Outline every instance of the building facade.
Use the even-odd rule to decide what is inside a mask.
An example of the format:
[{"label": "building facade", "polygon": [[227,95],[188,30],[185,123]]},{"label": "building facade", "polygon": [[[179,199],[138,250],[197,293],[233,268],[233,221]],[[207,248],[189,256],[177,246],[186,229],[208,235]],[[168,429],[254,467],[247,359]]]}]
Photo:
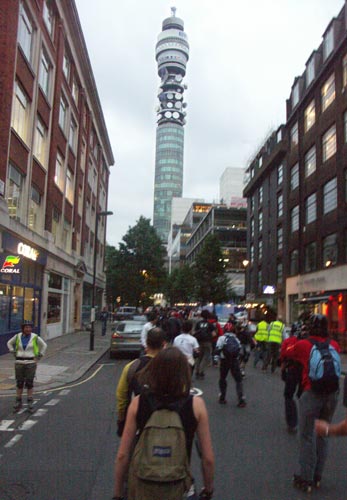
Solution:
[{"label": "building facade", "polygon": [[219,199],[220,203],[228,205],[237,198],[242,198],[244,183],[244,178],[245,172],[243,168],[233,167],[227,167],[222,174],[220,180],[219,194],[220,193]]},{"label": "building facade", "polygon": [[[280,138],[275,134],[264,145],[248,168],[249,180],[244,192],[248,199],[248,254],[250,263],[247,274],[247,290],[257,295],[264,284],[275,285],[279,312],[283,313],[288,321],[294,321],[305,307],[328,315],[330,330],[342,335],[347,329],[347,216],[347,48],[346,3],[336,18],[332,19],[324,34],[322,44],[309,56],[304,73],[295,79],[287,105],[287,122],[280,130]],[[268,242],[270,233],[272,243]]]},{"label": "building facade", "polygon": [[[107,208],[109,173],[114,160],[92,71],[74,0],[4,0],[1,4],[0,50],[2,63],[0,93],[0,105],[2,120],[0,134],[0,353],[4,353],[7,339],[19,330],[23,320],[34,322],[34,330],[47,339],[80,329],[85,318],[82,313],[90,308],[93,278],[93,255],[97,252],[96,284],[97,302],[101,305],[105,280],[103,269],[106,221],[101,215]],[[95,227],[100,228],[95,238]]]},{"label": "building facade", "polygon": [[184,31],[184,22],[176,16],[174,7],[171,16],[163,21],[162,30],[158,37],[158,41],[156,45],[156,58],[158,65],[158,74],[161,79],[158,95],[159,103],[157,110],[156,150],[155,165],[154,198],[153,225],[163,242],[167,243],[168,236],[171,224],[171,203],[173,197],[181,197],[183,188],[184,125],[186,116],[184,98],[184,91],[187,87],[183,83],[189,56],[189,47],[187,36]]}]

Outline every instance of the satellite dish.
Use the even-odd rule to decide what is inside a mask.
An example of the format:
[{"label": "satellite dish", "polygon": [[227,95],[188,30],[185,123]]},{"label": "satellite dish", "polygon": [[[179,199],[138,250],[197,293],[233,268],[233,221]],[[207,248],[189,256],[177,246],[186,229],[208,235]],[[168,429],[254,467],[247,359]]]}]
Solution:
[{"label": "satellite dish", "polygon": [[172,113],[170,111],[166,111],[168,112],[165,112],[164,116],[167,118],[171,118],[172,117]]},{"label": "satellite dish", "polygon": [[167,99],[173,99],[173,97],[174,97],[172,93],[167,93],[167,97],[166,95]]},{"label": "satellite dish", "polygon": [[173,103],[172,102],[168,102],[167,105],[168,108],[173,108]]},{"label": "satellite dish", "polygon": [[178,93],[176,93],[175,96],[176,99],[179,100],[183,99],[183,98],[182,94]]},{"label": "satellite dish", "polygon": [[187,103],[185,103],[187,102],[183,103],[183,108],[186,108],[187,107]]},{"label": "satellite dish", "polygon": [[175,76],[176,81],[181,82],[183,78],[182,75],[179,74]]},{"label": "satellite dish", "polygon": [[178,119],[180,115],[179,114],[179,113],[175,111],[174,113],[173,111],[173,118]]},{"label": "satellite dish", "polygon": [[183,104],[179,101],[175,102],[175,108],[177,109],[181,109],[182,105]]},{"label": "satellite dish", "polygon": [[160,112],[157,116],[158,120],[159,120],[163,117],[161,113]]}]

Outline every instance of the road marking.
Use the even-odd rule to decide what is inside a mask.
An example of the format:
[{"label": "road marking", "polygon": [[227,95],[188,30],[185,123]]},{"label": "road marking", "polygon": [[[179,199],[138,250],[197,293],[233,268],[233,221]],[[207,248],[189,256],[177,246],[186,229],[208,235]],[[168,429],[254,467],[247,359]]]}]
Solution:
[{"label": "road marking", "polygon": [[60,402],[60,399],[53,399],[51,400],[46,403],[45,402],[45,406],[54,406]]},{"label": "road marking", "polygon": [[190,394],[193,396],[201,396],[203,395],[203,391],[201,389],[194,387],[190,389]]},{"label": "road marking", "polygon": [[70,389],[66,389],[62,390],[60,393],[59,391],[59,395],[63,396],[69,394],[71,392]]},{"label": "road marking", "polygon": [[20,434],[18,434],[12,438],[6,445],[3,446],[6,448],[10,448],[16,444],[22,437],[22,435]]},{"label": "road marking", "polygon": [[35,416],[44,416],[48,411],[48,409],[44,409],[42,408],[35,411]]},{"label": "road marking", "polygon": [[34,426],[37,422],[37,420],[30,420],[28,419],[18,426],[18,429],[21,430],[28,430]]},{"label": "road marking", "polygon": [[12,431],[15,429],[9,429],[9,427],[16,421],[14,420],[2,420],[0,423],[0,431]]}]

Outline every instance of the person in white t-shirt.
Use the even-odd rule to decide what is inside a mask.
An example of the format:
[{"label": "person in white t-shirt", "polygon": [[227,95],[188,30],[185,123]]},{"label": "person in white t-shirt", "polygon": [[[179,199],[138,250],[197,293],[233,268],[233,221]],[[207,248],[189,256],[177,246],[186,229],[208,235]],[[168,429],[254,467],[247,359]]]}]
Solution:
[{"label": "person in white t-shirt", "polygon": [[191,333],[193,326],[193,322],[189,320],[185,320],[182,325],[182,334],[178,335],[174,340],[173,345],[181,350],[182,353],[186,356],[193,373],[194,368],[195,360],[199,353],[199,344],[197,340]]}]

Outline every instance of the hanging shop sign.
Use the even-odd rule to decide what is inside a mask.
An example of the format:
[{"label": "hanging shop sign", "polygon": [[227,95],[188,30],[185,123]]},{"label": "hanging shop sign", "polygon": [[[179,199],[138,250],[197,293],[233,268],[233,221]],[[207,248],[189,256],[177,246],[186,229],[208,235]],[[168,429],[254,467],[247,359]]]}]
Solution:
[{"label": "hanging shop sign", "polygon": [[4,254],[0,255],[0,273],[5,274],[12,274],[17,275],[21,273],[21,257],[17,255],[11,255]]},{"label": "hanging shop sign", "polygon": [[37,263],[41,265],[45,265],[47,261],[47,252],[34,246],[31,242],[26,242],[21,239],[17,238],[11,234],[4,232],[2,238],[2,245],[4,250],[13,256],[18,255]]}]

